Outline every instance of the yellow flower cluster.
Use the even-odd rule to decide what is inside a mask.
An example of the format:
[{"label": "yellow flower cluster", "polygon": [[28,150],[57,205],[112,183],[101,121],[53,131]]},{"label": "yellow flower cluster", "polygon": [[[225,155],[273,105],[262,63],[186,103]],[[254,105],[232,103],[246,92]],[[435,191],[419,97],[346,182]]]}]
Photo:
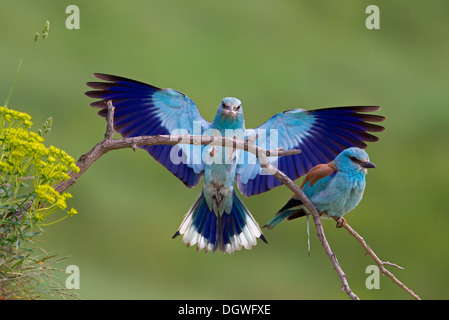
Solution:
[{"label": "yellow flower cluster", "polygon": [[[40,204],[41,202],[45,202],[51,204],[50,206],[39,208],[36,211],[35,215],[38,220],[42,222],[51,212],[52,207],[56,207],[64,211],[67,207],[66,201],[72,197],[71,193],[65,192],[62,194],[56,191],[53,187],[48,184],[41,184],[35,187],[36,199],[36,203]],[[76,209],[72,208],[67,212],[68,216],[72,216],[78,213]]]},{"label": "yellow flower cluster", "polygon": [[[32,123],[31,118],[28,114],[13,110],[6,107],[0,107],[0,178],[3,182],[12,181],[19,181],[21,177],[33,177],[34,191],[36,195],[35,204],[36,212],[36,216],[40,221],[57,208],[64,210],[67,208],[66,201],[72,196],[68,193],[59,194],[52,186],[52,185],[70,178],[69,171],[80,172],[74,159],[64,151],[51,145],[48,149],[43,143],[44,139],[39,134],[29,131],[21,126],[29,127]],[[70,216],[76,214],[76,209],[72,209],[66,213]]]},{"label": "yellow flower cluster", "polygon": [[0,160],[0,169],[4,172],[11,174],[24,174],[32,163],[35,170],[35,175],[40,177],[46,181],[59,181],[69,179],[68,170],[76,172],[80,171],[76,165],[75,160],[64,151],[52,146],[48,148],[42,143],[44,139],[40,136],[21,127],[16,128],[11,128],[0,130],[0,143],[2,147],[2,154]]},{"label": "yellow flower cluster", "polygon": [[38,197],[47,202],[55,204],[57,207],[64,210],[67,206],[65,201],[73,196],[70,193],[66,192],[62,194],[58,192],[51,186],[47,184],[41,184],[41,185],[36,186],[35,191]]},{"label": "yellow flower cluster", "polygon": [[30,128],[33,123],[31,121],[31,117],[29,114],[10,109],[6,107],[2,106],[0,106],[0,115],[4,120],[9,121],[16,120],[23,121],[23,125],[28,128]]}]

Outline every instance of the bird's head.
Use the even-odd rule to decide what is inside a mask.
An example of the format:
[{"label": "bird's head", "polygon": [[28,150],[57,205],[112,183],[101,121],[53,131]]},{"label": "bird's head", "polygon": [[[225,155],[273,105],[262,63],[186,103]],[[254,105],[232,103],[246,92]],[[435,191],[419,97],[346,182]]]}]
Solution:
[{"label": "bird's head", "polygon": [[362,149],[356,147],[352,147],[347,149],[343,151],[335,158],[334,163],[337,167],[339,171],[343,171],[356,170],[360,171],[366,174],[368,168],[373,168],[377,167],[373,163],[369,161],[369,157],[367,153]]},{"label": "bird's head", "polygon": [[244,127],[244,122],[243,111],[241,105],[241,101],[236,98],[229,97],[223,99],[217,111],[216,115],[214,119],[214,124],[213,124],[215,128],[226,129],[235,129]]},{"label": "bird's head", "polygon": [[228,97],[223,99],[218,109],[222,116],[236,118],[241,116],[243,115],[243,111],[241,106],[241,102],[238,98]]}]

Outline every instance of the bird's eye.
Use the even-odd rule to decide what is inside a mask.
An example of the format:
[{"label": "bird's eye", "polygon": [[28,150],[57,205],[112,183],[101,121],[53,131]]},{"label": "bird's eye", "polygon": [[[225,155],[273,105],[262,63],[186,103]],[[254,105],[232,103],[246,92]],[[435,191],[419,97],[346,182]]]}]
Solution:
[{"label": "bird's eye", "polygon": [[359,164],[363,161],[361,161],[355,157],[351,156],[353,157],[349,157],[351,160],[352,161],[358,164]]},{"label": "bird's eye", "polygon": [[241,105],[239,105],[235,108],[238,110],[240,109]]}]

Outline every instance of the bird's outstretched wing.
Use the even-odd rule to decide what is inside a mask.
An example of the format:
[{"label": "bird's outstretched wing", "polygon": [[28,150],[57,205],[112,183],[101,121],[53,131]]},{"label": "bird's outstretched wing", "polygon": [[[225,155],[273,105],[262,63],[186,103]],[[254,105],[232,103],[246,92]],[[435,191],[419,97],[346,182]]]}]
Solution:
[{"label": "bird's outstretched wing", "polygon": [[[302,153],[276,158],[270,158],[271,163],[293,180],[303,176],[314,166],[332,161],[341,151],[349,147],[367,148],[366,142],[373,142],[379,139],[368,132],[382,132],[385,128],[371,122],[382,122],[385,118],[378,115],[365,114],[381,109],[377,106],[353,106],[351,107],[336,107],[312,110],[294,109],[279,113],[257,128],[246,130],[246,137],[257,135],[256,144],[267,149],[281,148],[285,150],[300,149]],[[263,170],[254,155],[244,152],[243,160],[237,166],[236,179],[240,192],[246,196],[250,196],[259,194],[281,185],[280,181]]]},{"label": "bird's outstretched wing", "polygon": [[[183,94],[173,89],[162,89],[137,81],[117,76],[95,73],[95,77],[106,82],[88,82],[87,85],[96,90],[85,92],[88,97],[102,99],[90,104],[94,107],[101,108],[98,115],[107,117],[107,104],[110,100],[114,107],[114,129],[124,137],[130,137],[150,135],[186,134],[201,130],[200,134],[211,126],[211,123],[203,119],[193,101]],[[200,181],[204,170],[204,164],[201,160],[201,152],[193,152],[194,148],[199,148],[203,146],[193,146],[185,144],[180,144],[173,146],[169,145],[141,146],[159,162],[184,183],[187,187],[193,187]],[[196,154],[200,155],[199,159],[191,156]],[[173,155],[176,160],[172,161]]]}]

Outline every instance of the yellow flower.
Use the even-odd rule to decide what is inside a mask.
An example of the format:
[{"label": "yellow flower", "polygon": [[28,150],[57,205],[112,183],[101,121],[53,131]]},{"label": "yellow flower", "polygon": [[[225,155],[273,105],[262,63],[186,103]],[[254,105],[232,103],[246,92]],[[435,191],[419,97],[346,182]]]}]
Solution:
[{"label": "yellow flower", "polygon": [[73,208],[69,209],[71,210],[66,213],[70,216],[72,216],[78,214],[77,210],[72,207]]},{"label": "yellow flower", "polygon": [[70,167],[70,168],[73,172],[78,173],[80,170],[81,169],[77,166],[76,165],[74,161],[73,163],[71,163],[69,167]]},{"label": "yellow flower", "polygon": [[61,209],[65,209],[67,206],[65,200],[66,199],[60,198],[56,201],[56,205]]},{"label": "yellow flower", "polygon": [[0,114],[5,120],[10,121],[11,119],[14,120],[26,121],[28,123],[24,125],[26,125],[30,123],[31,117],[29,114],[15,110],[10,109],[4,106],[0,106]]},{"label": "yellow flower", "polygon": [[62,196],[64,199],[65,200],[69,199],[73,197],[72,194],[68,193],[70,192],[66,192],[62,194]]}]

